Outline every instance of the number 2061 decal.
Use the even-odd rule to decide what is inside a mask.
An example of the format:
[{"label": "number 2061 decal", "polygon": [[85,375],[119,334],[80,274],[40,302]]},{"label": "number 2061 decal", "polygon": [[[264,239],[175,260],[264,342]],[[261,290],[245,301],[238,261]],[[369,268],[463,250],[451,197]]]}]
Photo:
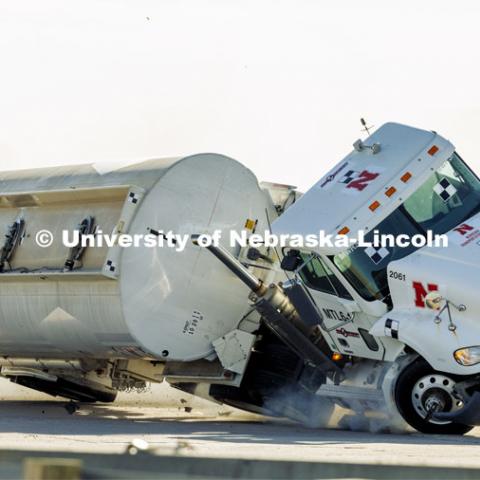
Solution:
[{"label": "number 2061 decal", "polygon": [[405,281],[406,279],[406,275],[403,273],[394,271],[390,271],[389,273],[389,277],[393,279],[398,280]]}]

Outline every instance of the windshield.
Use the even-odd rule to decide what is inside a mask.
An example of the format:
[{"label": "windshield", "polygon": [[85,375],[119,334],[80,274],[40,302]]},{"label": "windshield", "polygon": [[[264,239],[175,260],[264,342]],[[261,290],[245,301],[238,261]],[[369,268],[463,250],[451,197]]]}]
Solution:
[{"label": "windshield", "polygon": [[[397,209],[376,227],[380,234],[406,234],[410,236],[430,230],[435,234],[445,233],[480,210],[480,182],[458,156],[455,154],[446,162],[417,190]],[[334,256],[332,261],[363,298],[368,300],[383,299],[389,294],[386,267],[390,262],[404,257],[416,249],[413,245],[405,248],[397,247],[380,248],[373,256],[367,247],[355,247]],[[364,237],[366,241],[372,241],[373,231]]]},{"label": "windshield", "polygon": [[426,182],[405,201],[403,205],[406,211],[421,227],[425,231],[430,230],[437,234],[445,233],[479,211],[480,203],[480,181],[458,156],[454,154],[449,161],[445,162]]}]

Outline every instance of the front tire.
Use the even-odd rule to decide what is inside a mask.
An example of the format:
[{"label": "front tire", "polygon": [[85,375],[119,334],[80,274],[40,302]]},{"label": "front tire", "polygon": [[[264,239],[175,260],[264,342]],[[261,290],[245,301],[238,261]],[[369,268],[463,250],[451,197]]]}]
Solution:
[{"label": "front tire", "polygon": [[455,390],[456,379],[453,375],[436,372],[424,359],[419,359],[407,366],[400,374],[395,387],[395,402],[400,413],[406,422],[415,429],[423,433],[434,434],[451,434],[462,435],[471,430],[473,426],[447,421],[439,421],[431,418],[431,410],[435,408],[437,412],[448,412],[463,409],[463,403]]}]

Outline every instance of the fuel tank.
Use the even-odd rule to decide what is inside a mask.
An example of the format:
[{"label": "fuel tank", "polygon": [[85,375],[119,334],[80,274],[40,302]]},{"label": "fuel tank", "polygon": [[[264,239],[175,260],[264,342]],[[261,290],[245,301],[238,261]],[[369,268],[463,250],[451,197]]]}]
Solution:
[{"label": "fuel tank", "polygon": [[[103,174],[92,165],[80,165],[0,173],[0,228],[7,233],[1,236],[3,267],[0,277],[0,356],[48,358],[160,358],[164,360],[190,361],[206,357],[212,353],[212,341],[234,329],[248,307],[245,300],[249,290],[227,269],[217,267],[209,252],[188,242],[183,252],[174,247],[113,245],[89,246],[76,257],[62,239],[63,231],[72,233],[83,225],[86,231],[106,234],[153,235],[160,238],[168,232],[184,236],[223,230],[221,244],[237,257],[240,247],[229,247],[228,230],[243,230],[246,223],[263,231],[277,215],[269,193],[260,188],[252,172],[234,160],[218,154],[198,154],[189,157],[147,161]],[[46,229],[53,239],[50,245],[46,236],[38,233]]]}]

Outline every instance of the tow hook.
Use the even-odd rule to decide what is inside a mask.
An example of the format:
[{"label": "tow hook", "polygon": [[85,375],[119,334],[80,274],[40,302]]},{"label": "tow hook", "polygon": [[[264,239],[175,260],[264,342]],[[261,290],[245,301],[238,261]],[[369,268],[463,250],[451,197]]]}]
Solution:
[{"label": "tow hook", "polygon": [[441,412],[445,406],[445,403],[441,398],[437,397],[432,397],[427,400],[426,404],[427,410],[427,414],[425,418],[426,421],[430,421],[434,416],[437,412]]},{"label": "tow hook", "polygon": [[431,418],[438,421],[449,421],[466,425],[480,425],[480,392],[475,392],[467,403],[466,402],[463,408],[454,412],[437,412],[432,414]]}]

